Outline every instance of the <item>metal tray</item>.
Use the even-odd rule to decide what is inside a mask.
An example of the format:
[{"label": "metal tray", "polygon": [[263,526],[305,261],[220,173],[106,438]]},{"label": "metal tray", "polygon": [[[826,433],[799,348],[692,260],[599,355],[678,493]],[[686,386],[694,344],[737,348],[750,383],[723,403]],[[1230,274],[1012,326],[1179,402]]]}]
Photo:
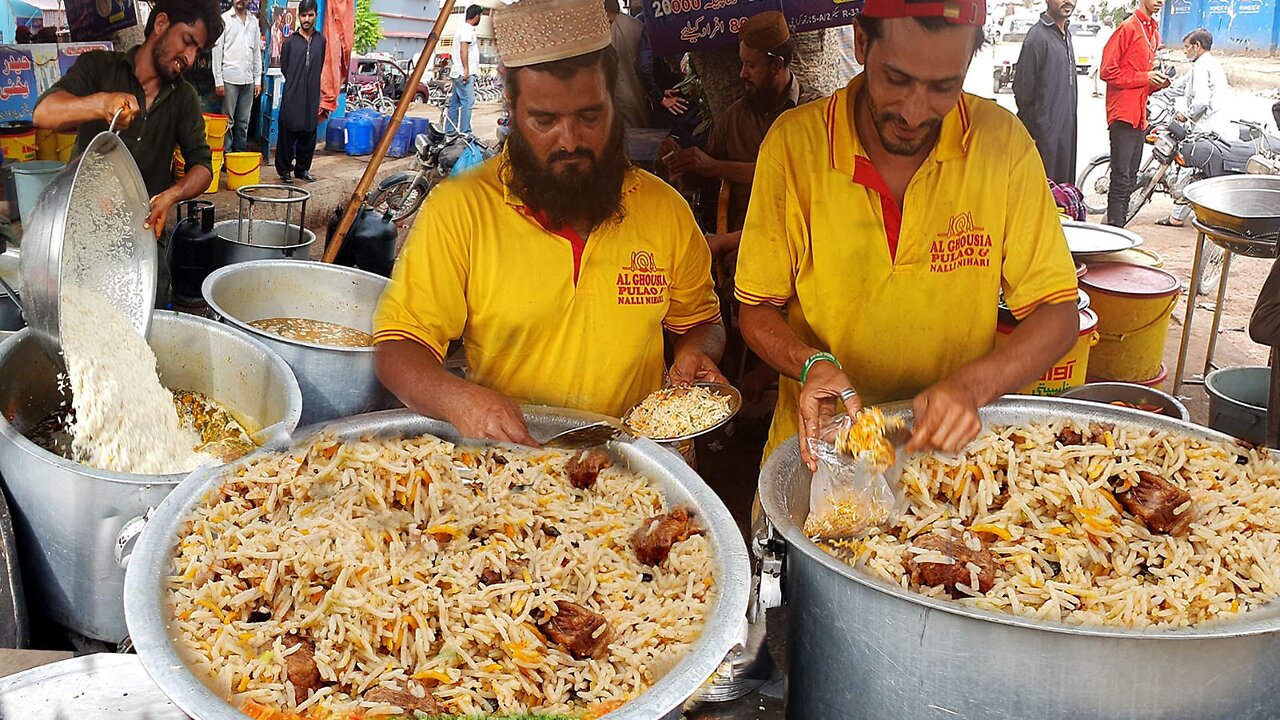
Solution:
[{"label": "metal tray", "polygon": [[1280,235],[1280,176],[1252,175],[1230,175],[1198,181],[1186,187],[1184,197],[1194,210],[1197,218],[1201,223],[1216,228],[1222,228],[1247,237],[1273,236],[1271,242],[1276,243],[1275,236]]},{"label": "metal tray", "polygon": [[[665,444],[680,443],[709,433],[722,427],[735,417],[743,405],[743,401],[740,391],[731,385],[709,382],[699,382],[691,384],[695,387],[700,387],[708,389],[714,394],[728,397],[730,402],[730,410],[727,416],[707,428],[680,436],[659,438],[654,437],[648,438],[655,442]],[[639,434],[630,425],[628,419],[639,403],[626,412],[620,420],[629,432]]]},{"label": "metal tray", "polygon": [[0,679],[0,718],[20,718],[27,720],[118,717],[123,718],[144,718],[148,720],[186,720],[187,716],[169,701],[145,672],[137,655],[106,653],[82,656],[40,666]]},{"label": "metal tray", "polygon": [[[612,453],[632,470],[644,474],[659,487],[670,504],[692,506],[708,532],[718,592],[701,635],[684,658],[641,695],[607,716],[612,720],[655,720],[679,717],[682,704],[716,671],[743,631],[748,598],[749,561],[741,533],[722,501],[679,457],[643,438],[609,444]],[[251,459],[281,446],[272,446],[221,469],[197,471],[181,483],[157,509],[138,542],[129,565],[125,583],[125,610],[131,637],[148,673],[176,704],[197,720],[242,720],[243,715],[200,681],[186,666],[167,632],[167,599],[166,578],[178,540],[179,530],[188,512],[231,472]],[[416,436],[426,433],[458,442],[458,432],[449,424],[400,410],[372,413],[309,428],[351,438],[372,435]],[[526,422],[534,435],[546,435],[606,419],[601,415],[541,406],[524,406]]]},{"label": "metal tray", "polygon": [[1073,256],[1086,259],[1095,256],[1127,250],[1142,245],[1143,241],[1139,235],[1127,230],[1107,225],[1072,221],[1062,221],[1062,227],[1069,249]]}]

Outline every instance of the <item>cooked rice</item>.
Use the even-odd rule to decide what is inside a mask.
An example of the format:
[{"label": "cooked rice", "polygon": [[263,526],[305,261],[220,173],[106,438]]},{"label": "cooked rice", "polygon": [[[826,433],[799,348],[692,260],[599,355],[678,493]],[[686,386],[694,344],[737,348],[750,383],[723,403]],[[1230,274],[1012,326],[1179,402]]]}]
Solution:
[{"label": "cooked rice", "polygon": [[[358,711],[383,712],[355,698],[381,682],[422,680],[449,714],[554,713],[578,716],[607,711],[642,692],[684,657],[699,634],[715,595],[708,539],[699,534],[674,545],[669,558],[656,568],[638,563],[629,536],[648,519],[668,510],[658,489],[644,477],[616,467],[603,470],[591,491],[573,490],[564,467],[570,454],[549,451],[461,448],[429,436],[407,439],[378,438],[346,443],[322,436],[303,449],[256,458],[208,495],[184,526],[170,579],[174,638],[184,657],[214,690],[238,707],[261,705],[286,711],[297,710],[282,660],[287,633],[298,631],[315,642],[315,659],[327,686],[303,705],[324,717],[349,717]],[[576,660],[534,627],[555,611],[555,600],[571,600],[605,615],[615,634],[604,659]],[[529,564],[502,583],[480,585],[480,573],[526,559]]]},{"label": "cooked rice", "polygon": [[295,317],[278,317],[255,320],[248,325],[281,338],[337,347],[370,347],[373,343],[372,335],[357,329],[331,322]]},{"label": "cooked rice", "polygon": [[[956,458],[920,455],[907,462],[902,478],[909,505],[886,530],[861,539],[820,542],[828,552],[887,581],[929,596],[946,597],[943,588],[913,586],[902,562],[913,538],[935,529],[966,528],[983,534],[996,561],[995,585],[983,595],[956,599],[963,605],[1073,624],[1134,628],[1189,626],[1260,606],[1280,593],[1280,466],[1265,453],[1231,442],[1205,442],[1180,434],[1141,427],[1056,421],[987,430]],[[1192,524],[1182,536],[1153,532],[1125,510],[1109,491],[1109,479],[1136,484],[1138,469],[1161,475],[1191,493]],[[1056,436],[1067,425],[1084,435],[1084,445],[1059,447]],[[972,588],[978,575],[970,567]]]},{"label": "cooked rice", "polygon": [[649,395],[629,413],[626,419],[630,428],[644,437],[662,439],[679,437],[702,431],[712,427],[729,416],[731,412],[730,398],[699,386],[663,388]]}]

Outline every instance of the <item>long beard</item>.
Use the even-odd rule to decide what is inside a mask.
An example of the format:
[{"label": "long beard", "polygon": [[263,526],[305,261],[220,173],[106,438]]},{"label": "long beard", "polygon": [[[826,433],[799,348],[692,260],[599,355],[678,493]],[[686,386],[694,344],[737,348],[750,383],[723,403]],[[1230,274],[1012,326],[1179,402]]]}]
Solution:
[{"label": "long beard", "polygon": [[745,102],[754,110],[759,113],[769,112],[779,107],[783,100],[783,95],[774,91],[772,87],[747,87],[744,94]]},{"label": "long beard", "polygon": [[[622,189],[625,174],[629,164],[623,148],[623,127],[615,121],[609,140],[600,157],[585,148],[570,152],[557,150],[544,162],[538,158],[517,124],[512,124],[507,142],[507,158],[502,169],[503,182],[533,210],[544,212],[552,227],[564,227],[575,221],[585,221],[593,229],[611,220],[621,220],[623,216]],[[571,157],[588,160],[589,168],[583,172],[569,167],[558,172],[549,169],[555,160]]]}]

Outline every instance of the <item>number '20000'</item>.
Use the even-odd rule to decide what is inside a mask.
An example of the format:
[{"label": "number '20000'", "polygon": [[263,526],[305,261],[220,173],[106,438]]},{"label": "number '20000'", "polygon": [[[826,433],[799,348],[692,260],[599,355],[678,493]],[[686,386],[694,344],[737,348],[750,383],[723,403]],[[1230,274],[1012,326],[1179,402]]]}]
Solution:
[{"label": "number '20000'", "polygon": [[696,11],[701,9],[702,5],[702,0],[652,0],[653,17],[658,18],[670,15]]}]

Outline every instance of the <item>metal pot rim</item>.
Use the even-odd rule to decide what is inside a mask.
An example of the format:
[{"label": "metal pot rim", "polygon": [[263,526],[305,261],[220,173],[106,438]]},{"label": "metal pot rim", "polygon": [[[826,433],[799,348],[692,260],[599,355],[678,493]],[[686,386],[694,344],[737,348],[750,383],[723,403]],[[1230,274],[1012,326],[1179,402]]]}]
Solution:
[{"label": "metal pot rim", "polygon": [[[1198,640],[1258,635],[1280,631],[1280,599],[1274,600],[1263,607],[1235,618],[1211,621],[1197,626],[1174,629],[1132,629],[1104,626],[1078,625],[1046,620],[1037,620],[1000,612],[967,607],[951,601],[924,596],[870,575],[824,552],[804,534],[802,528],[792,521],[773,487],[782,481],[776,480],[784,463],[798,457],[798,440],[793,436],[777,447],[761,468],[760,500],[770,523],[787,543],[787,552],[798,551],[827,569],[866,588],[913,604],[975,620],[1038,631],[1129,640]],[[1002,409],[1025,409],[1047,418],[1068,415],[1177,430],[1199,438],[1215,441],[1235,441],[1232,437],[1182,420],[1153,415],[1140,410],[1100,404],[1091,401],[1023,396],[1006,396],[979,411],[985,417]],[[910,401],[882,405],[887,415],[910,417],[912,410]]]},{"label": "metal pot rim", "polygon": [[[38,446],[12,425],[4,414],[0,412],[0,434],[14,443],[16,447],[42,461],[86,477],[115,483],[139,485],[178,485],[189,473],[154,475],[119,472],[101,469],[77,463],[50,452]],[[302,401],[300,390],[295,378],[289,392],[287,415],[279,422],[263,428],[264,433],[278,426],[289,432],[296,427],[300,417]],[[155,310],[152,314],[152,328],[157,317],[201,325],[212,328],[214,332],[229,330],[219,323],[199,316],[171,311]],[[293,372],[280,356],[253,337],[241,338],[259,346],[277,372],[283,373],[283,377],[293,378]],[[30,333],[35,334],[31,328],[25,328],[0,342],[0,357],[6,356]]]},{"label": "metal pot rim", "polygon": [[202,295],[207,305],[223,320],[241,330],[261,339],[316,351],[349,354],[359,354],[374,353],[376,346],[352,347],[325,345],[288,338],[262,331],[223,309],[213,297],[214,286],[222,277],[259,268],[280,266],[295,267],[306,266],[308,270],[316,269],[322,272],[334,272],[340,274],[349,274],[386,285],[388,279],[383,276],[356,268],[309,260],[287,259],[261,259],[227,265],[209,274],[202,284]]},{"label": "metal pot rim", "polygon": [[[613,720],[653,720],[681,706],[716,670],[737,641],[737,634],[745,624],[749,582],[749,564],[746,547],[736,524],[721,500],[678,456],[641,437],[629,443],[647,461],[652,461],[670,476],[665,482],[677,483],[693,498],[711,540],[718,594],[706,615],[705,627],[686,655],[644,692],[607,716]],[[145,669],[174,703],[197,720],[230,720],[244,716],[202,682],[180,657],[167,631],[167,621],[155,596],[177,543],[177,529],[190,506],[222,480],[223,473],[258,456],[295,445],[281,442],[270,445],[225,467],[200,469],[190,475],[162,501],[139,539],[125,576],[125,618]],[[420,433],[416,428],[439,437],[457,436],[451,425],[404,410],[389,410],[346,418],[310,427],[297,444],[308,442],[310,434],[322,430],[345,436]],[[529,423],[569,420],[563,429],[606,418],[593,413],[530,405],[522,406]]]}]

